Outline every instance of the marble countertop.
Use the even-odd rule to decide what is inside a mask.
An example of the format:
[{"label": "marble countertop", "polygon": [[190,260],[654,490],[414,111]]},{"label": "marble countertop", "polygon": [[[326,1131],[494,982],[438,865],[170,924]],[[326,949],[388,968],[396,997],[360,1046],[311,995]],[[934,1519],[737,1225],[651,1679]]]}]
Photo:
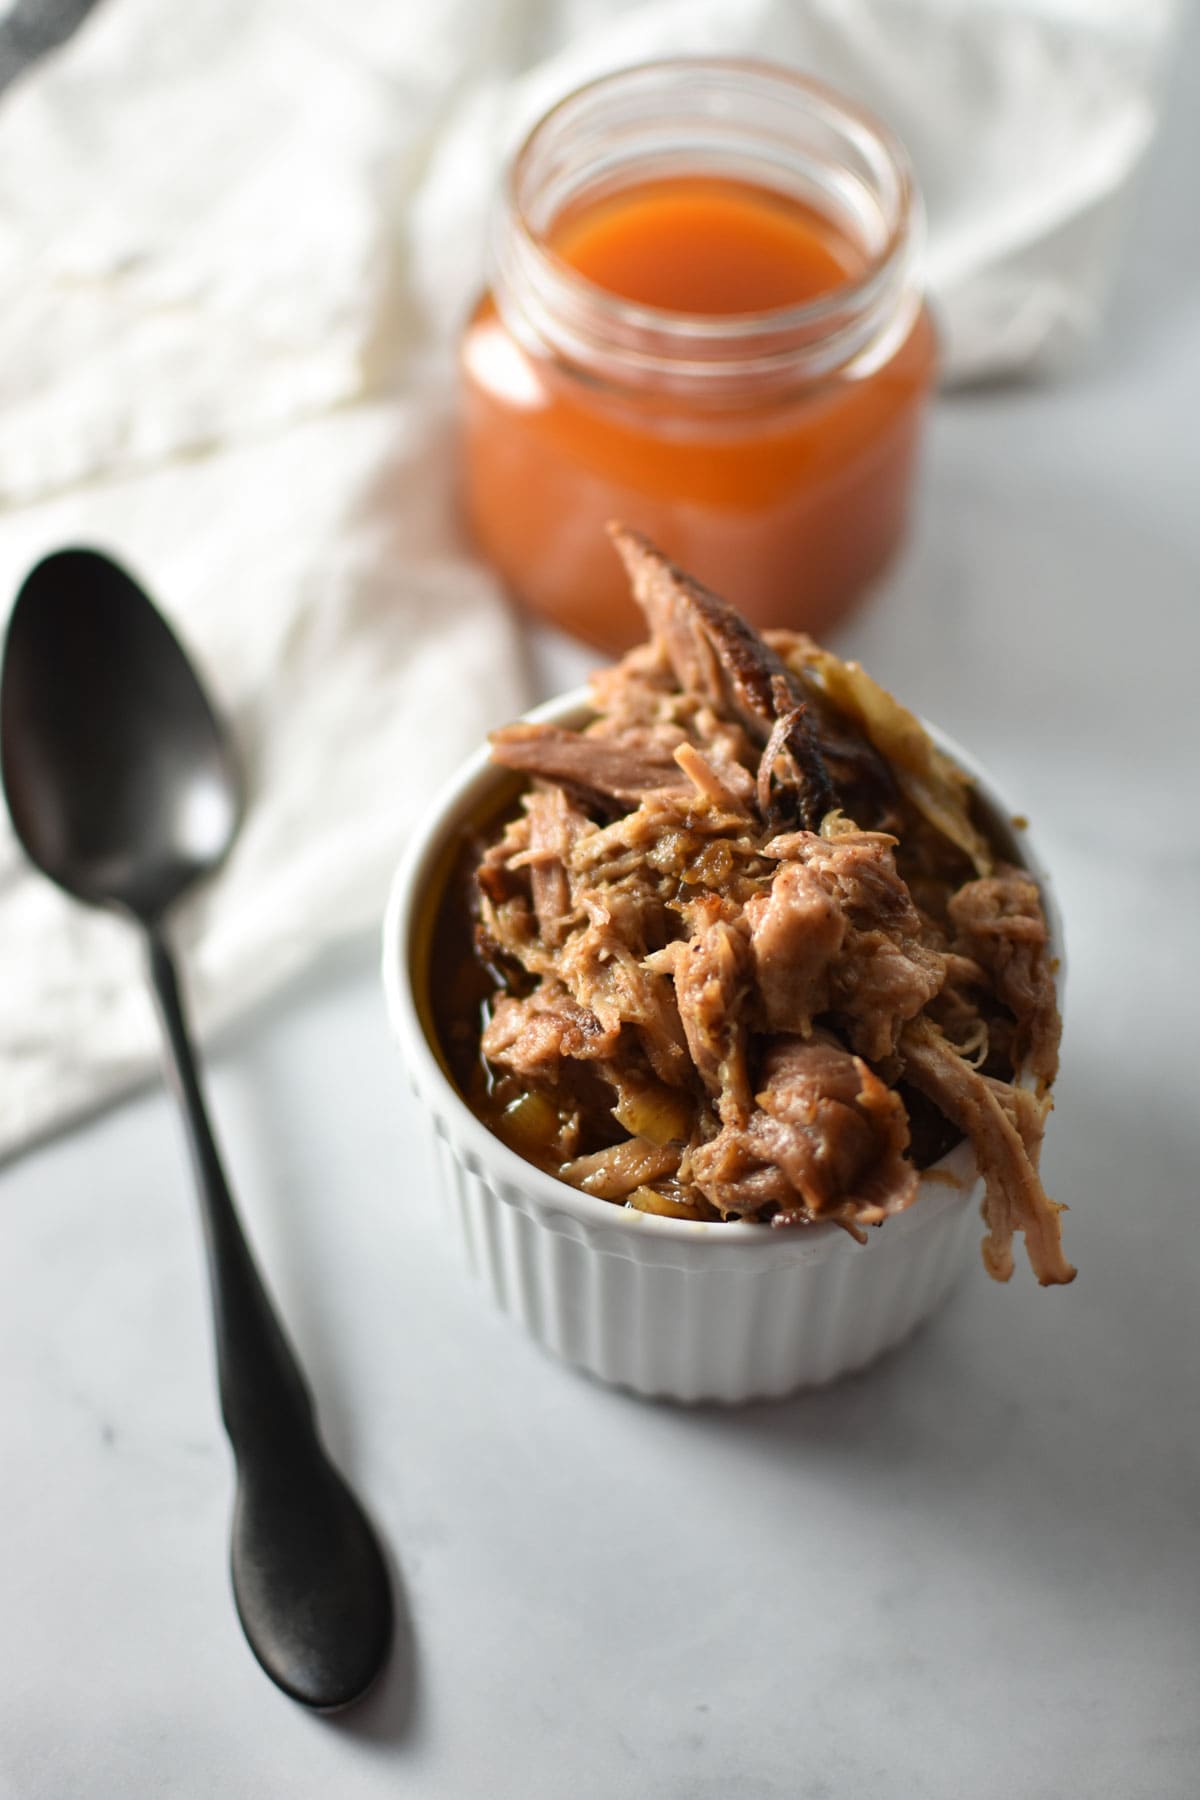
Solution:
[{"label": "marble countertop", "polygon": [[[1039,1292],[1024,1267],[1004,1290],[974,1268],[938,1318],[882,1367],[828,1391],[730,1412],[644,1404],[603,1389],[541,1355],[473,1290],[446,1235],[425,1147],[387,1035],[373,943],[358,946],[210,1048],[210,1094],[249,1228],[310,1376],[327,1436],[389,1542],[405,1616],[402,1650],[373,1696],[339,1721],[306,1716],[268,1685],[240,1637],[225,1574],[231,1465],[216,1411],[199,1239],[180,1134],[164,1093],[152,1091],[10,1167],[0,1178],[0,1795],[5,1800],[169,1796],[605,1800],[649,1796],[696,1800],[1172,1800],[1196,1793],[1200,1651],[1200,1136],[1189,1058],[1198,1010],[1200,533],[1200,254],[1193,175],[1200,152],[1200,38],[1193,29],[1178,59],[1166,127],[1138,194],[1121,289],[1094,358],[1058,385],[957,394],[938,404],[917,536],[902,570],[839,644],[978,753],[1030,814],[1057,875],[1070,949],[1064,1070],[1045,1163],[1081,1276],[1070,1290]],[[587,658],[541,639],[535,648],[546,691],[577,678]]]}]

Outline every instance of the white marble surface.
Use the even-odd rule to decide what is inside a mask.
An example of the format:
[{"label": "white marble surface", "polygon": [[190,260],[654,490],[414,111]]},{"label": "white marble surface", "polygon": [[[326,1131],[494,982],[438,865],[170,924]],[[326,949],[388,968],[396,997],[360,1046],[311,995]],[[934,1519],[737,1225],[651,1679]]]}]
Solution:
[{"label": "white marble surface", "polygon": [[[1200,41],[1193,29],[1178,62],[1167,129],[1140,193],[1119,304],[1093,363],[1056,389],[975,393],[939,408],[917,541],[891,592],[844,639],[905,695],[974,747],[1035,818],[1058,872],[1071,949],[1066,1061],[1046,1162],[1081,1275],[1071,1290],[1040,1293],[1024,1271],[1003,1291],[975,1269],[940,1317],[887,1366],[826,1393],[728,1414],[640,1405],[552,1365],[478,1301],[448,1246],[386,1030],[369,944],[212,1047],[211,1094],[249,1226],[308,1369],[330,1440],[390,1542],[410,1624],[403,1652],[374,1696],[339,1723],[306,1717],[269,1687],[239,1637],[224,1572],[231,1471],[214,1398],[197,1232],[179,1134],[164,1095],[150,1092],[0,1176],[0,1793],[4,1800],[428,1796],[460,1800],[728,1800],[1182,1800],[1198,1791],[1200,1634],[1200,1137],[1190,1064],[1198,1005],[1200,586],[1200,254],[1193,179],[1200,150]],[[547,682],[579,665],[542,647]]]}]

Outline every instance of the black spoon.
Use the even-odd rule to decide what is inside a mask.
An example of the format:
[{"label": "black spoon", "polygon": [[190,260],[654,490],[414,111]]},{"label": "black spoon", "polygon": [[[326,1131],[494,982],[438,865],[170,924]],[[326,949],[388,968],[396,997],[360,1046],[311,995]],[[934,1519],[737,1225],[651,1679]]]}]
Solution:
[{"label": "black spoon", "polygon": [[243,1237],[206,1113],[164,922],[171,904],[225,860],[243,813],[241,782],[231,743],[178,642],[151,602],[126,572],[98,552],[74,548],[47,557],[26,578],[11,616],[0,683],[0,773],[17,834],[31,859],[50,879],[82,901],[117,910],[141,926],[166,1043],[168,1073],[183,1109],[200,1193],[211,1286],[221,1409],[238,1467],[231,1547],[232,1588],[245,1635],[266,1673],[293,1699],[322,1710],[344,1707],[363,1695],[386,1659],[392,1635],[392,1596],[381,1552],[362,1509],[326,1455],[317,1435],[311,1398]]}]

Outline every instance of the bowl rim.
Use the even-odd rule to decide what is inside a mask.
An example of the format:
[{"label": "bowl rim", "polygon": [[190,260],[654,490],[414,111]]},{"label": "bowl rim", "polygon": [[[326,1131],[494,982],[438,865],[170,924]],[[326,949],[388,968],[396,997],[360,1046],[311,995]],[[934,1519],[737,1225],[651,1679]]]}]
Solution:
[{"label": "bowl rim", "polygon": [[[778,1232],[758,1221],[685,1220],[636,1211],[580,1190],[537,1167],[494,1135],[466,1102],[443,1069],[421,1022],[411,977],[410,950],[426,879],[441,857],[449,835],[480,809],[489,789],[512,777],[511,772],[492,762],[486,739],[437,790],[413,831],[392,878],[382,931],[382,977],[390,1029],[407,1067],[410,1086],[446,1136],[439,1109],[443,1109],[456,1139],[476,1167],[486,1168],[503,1190],[518,1191],[542,1213],[625,1238],[662,1237],[677,1245],[693,1243],[770,1247],[772,1257],[784,1261],[808,1260],[841,1253],[862,1255],[863,1247],[836,1223],[822,1221],[794,1232]],[[947,733],[925,719],[920,721],[937,747],[970,776],[978,792],[1011,837],[1011,852],[1038,883],[1046,918],[1060,1006],[1064,963],[1061,919],[1052,883],[1024,816],[1015,811],[980,764]],[[968,1201],[980,1186],[973,1150],[965,1140],[922,1173],[917,1201],[868,1233],[867,1249],[886,1239],[893,1245]],[[578,725],[595,712],[587,685],[580,685],[521,714],[521,722]]]}]

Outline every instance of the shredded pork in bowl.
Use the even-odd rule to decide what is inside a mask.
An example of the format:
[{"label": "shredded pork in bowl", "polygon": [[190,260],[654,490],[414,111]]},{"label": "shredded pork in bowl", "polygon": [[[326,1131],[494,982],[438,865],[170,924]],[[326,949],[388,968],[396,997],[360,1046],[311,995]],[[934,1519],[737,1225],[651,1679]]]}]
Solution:
[{"label": "shredded pork in bowl", "polygon": [[497,1135],[543,1170],[604,1201],[685,1220],[749,1220],[787,1231],[832,1222],[858,1238],[918,1201],[921,1173],[967,1138],[985,1185],[985,1266],[1007,1280],[1018,1230],[1039,1282],[1070,1282],[1057,1215],[1038,1175],[1039,1148],[1057,1066],[1060,1024],[1047,926],[1038,886],[973,797],[969,778],[937,748],[919,721],[865,674],[796,633],[755,634],[731,607],[680,572],[638,535],[617,528],[613,535],[649,624],[649,642],[591,681],[592,718],[579,729],[525,722],[493,734],[492,758],[523,778],[519,797],[464,853],[437,960],[459,975],[434,987],[437,1031],[464,1098]]}]

